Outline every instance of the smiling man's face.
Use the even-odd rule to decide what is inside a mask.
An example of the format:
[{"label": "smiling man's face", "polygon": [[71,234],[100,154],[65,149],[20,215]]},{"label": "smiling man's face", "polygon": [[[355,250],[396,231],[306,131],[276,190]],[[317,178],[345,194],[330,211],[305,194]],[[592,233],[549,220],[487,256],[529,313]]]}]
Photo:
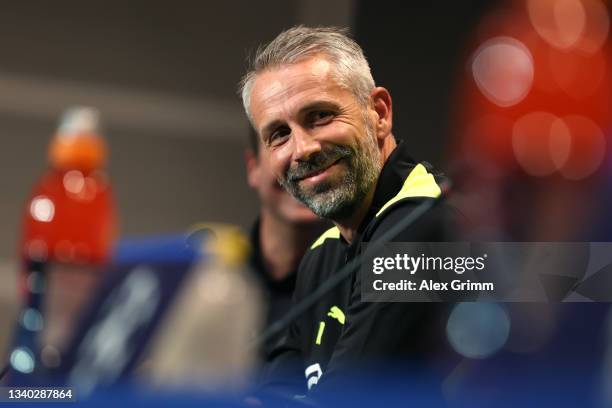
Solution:
[{"label": "smiling man's face", "polygon": [[378,142],[374,134],[370,109],[363,107],[352,93],[339,85],[333,77],[331,63],[322,56],[314,56],[293,64],[263,72],[256,78],[252,90],[250,102],[253,123],[269,156],[271,170],[286,189],[320,216],[334,220],[342,220],[351,216],[364,198],[374,188],[382,163]]}]

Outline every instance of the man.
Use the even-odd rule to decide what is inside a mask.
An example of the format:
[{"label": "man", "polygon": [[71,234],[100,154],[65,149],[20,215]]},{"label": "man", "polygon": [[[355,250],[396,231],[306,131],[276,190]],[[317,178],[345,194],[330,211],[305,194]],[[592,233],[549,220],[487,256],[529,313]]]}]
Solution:
[{"label": "man", "polygon": [[[290,195],[280,186],[275,176],[271,173],[268,152],[260,147],[260,142],[256,134],[250,129],[250,147],[245,154],[248,185],[257,192],[261,204],[259,216],[251,232],[252,251],[250,261],[251,267],[261,282],[267,298],[268,311],[266,321],[266,327],[284,316],[291,307],[291,299],[295,286],[297,267],[302,257],[312,242],[325,228],[327,223]],[[280,337],[274,337],[261,346],[261,357],[265,360]]]},{"label": "man", "polygon": [[[390,94],[385,88],[376,87],[361,48],[341,31],[333,28],[309,28],[300,26],[285,31],[256,54],[252,70],[245,75],[241,84],[243,102],[247,115],[260,138],[272,172],[289,192],[320,216],[331,220],[336,225],[314,242],[300,264],[294,301],[299,302],[360,253],[362,242],[374,241],[407,216],[425,200],[433,200],[441,194],[440,186],[424,165],[415,163],[408,157],[406,143],[397,143],[392,133],[392,103]],[[311,309],[292,323],[280,346],[275,349],[271,366],[269,388],[299,386],[293,393],[330,387],[349,372],[345,369],[355,361],[374,361],[394,357],[424,357],[429,344],[428,326],[433,308],[425,304],[375,303],[361,302],[360,279],[357,273],[323,298]],[[395,241],[437,241],[445,239],[446,212],[443,206],[437,206],[395,237]],[[295,361],[301,365],[302,386],[289,380]]]}]

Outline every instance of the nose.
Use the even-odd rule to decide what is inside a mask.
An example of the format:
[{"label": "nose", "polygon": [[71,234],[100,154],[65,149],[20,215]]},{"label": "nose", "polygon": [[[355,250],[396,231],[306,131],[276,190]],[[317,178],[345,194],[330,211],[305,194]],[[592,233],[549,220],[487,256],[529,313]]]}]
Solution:
[{"label": "nose", "polygon": [[310,156],[321,151],[321,145],[318,140],[305,129],[301,127],[296,128],[292,129],[294,142],[294,161],[303,161],[308,160]]}]

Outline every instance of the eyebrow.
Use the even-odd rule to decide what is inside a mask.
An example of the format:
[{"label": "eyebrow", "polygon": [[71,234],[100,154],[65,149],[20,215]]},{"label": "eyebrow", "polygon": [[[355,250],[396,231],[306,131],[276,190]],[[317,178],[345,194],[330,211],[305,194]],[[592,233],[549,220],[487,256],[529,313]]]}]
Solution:
[{"label": "eyebrow", "polygon": [[[338,109],[339,105],[335,102],[327,100],[319,100],[310,103],[300,108],[298,112],[298,116],[306,112],[321,108],[334,109]],[[261,136],[270,132],[278,127],[283,125],[286,123],[285,121],[276,119],[265,125],[260,132]]]}]

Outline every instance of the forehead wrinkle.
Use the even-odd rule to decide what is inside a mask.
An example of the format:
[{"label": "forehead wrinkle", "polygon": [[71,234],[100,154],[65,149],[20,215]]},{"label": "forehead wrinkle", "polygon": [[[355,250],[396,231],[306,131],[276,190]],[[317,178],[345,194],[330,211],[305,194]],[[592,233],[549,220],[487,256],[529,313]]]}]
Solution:
[{"label": "forehead wrinkle", "polygon": [[[265,122],[264,127],[270,122],[283,118],[291,116],[299,112],[301,105],[309,103],[314,98],[319,99],[329,92],[330,84],[315,75],[308,73],[307,74],[293,75],[288,80],[282,79],[278,79],[269,84],[260,92],[260,112]],[[303,79],[295,79],[299,77],[306,77]]]}]

